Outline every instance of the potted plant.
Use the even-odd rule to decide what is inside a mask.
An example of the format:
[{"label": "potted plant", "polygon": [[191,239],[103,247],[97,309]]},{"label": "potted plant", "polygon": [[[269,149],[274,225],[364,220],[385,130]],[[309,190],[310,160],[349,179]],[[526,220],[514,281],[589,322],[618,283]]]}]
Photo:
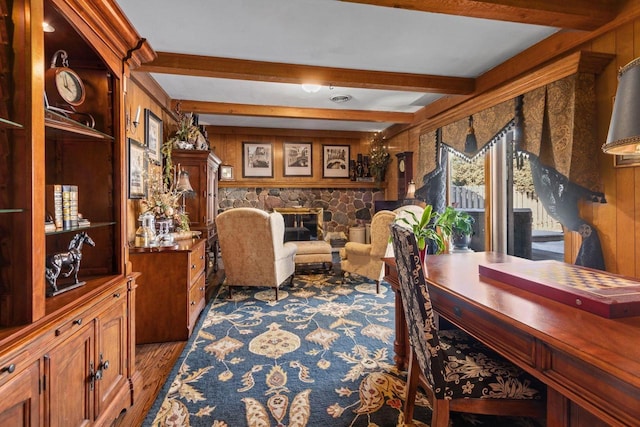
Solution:
[{"label": "potted plant", "polygon": [[475,219],[466,212],[457,210],[451,206],[448,206],[440,217],[440,224],[446,235],[446,237],[450,237],[453,249],[459,251],[468,251],[473,233],[473,226]]},{"label": "potted plant", "polygon": [[411,211],[406,211],[411,218],[399,217],[397,221],[402,222],[408,225],[415,235],[420,255],[421,262],[424,262],[425,257],[427,250],[427,246],[431,241],[435,246],[435,254],[442,253],[445,249],[445,237],[449,231],[449,224],[442,222],[442,216],[433,210],[432,205],[427,205],[424,209],[423,215],[419,218]]}]

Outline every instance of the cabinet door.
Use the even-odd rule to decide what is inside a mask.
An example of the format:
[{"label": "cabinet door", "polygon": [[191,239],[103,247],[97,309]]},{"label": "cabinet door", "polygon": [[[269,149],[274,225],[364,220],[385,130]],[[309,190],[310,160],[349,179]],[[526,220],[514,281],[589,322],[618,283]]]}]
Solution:
[{"label": "cabinet door", "polygon": [[[97,417],[114,401],[124,388],[128,387],[126,359],[127,351],[127,298],[126,292],[114,294],[115,304],[111,305],[109,309],[99,315],[98,324],[97,351],[97,369],[101,378],[96,383]],[[117,414],[123,408],[117,408]]]},{"label": "cabinet door", "polygon": [[49,352],[45,357],[45,372],[47,380],[45,384],[46,398],[48,402],[46,415],[49,427],[73,427],[90,425],[93,421],[94,412],[94,403],[92,398],[94,394],[96,366],[94,362],[94,351],[95,321],[90,321],[83,325],[74,333]]},{"label": "cabinet door", "polygon": [[14,377],[7,380],[0,388],[0,426],[24,427],[29,426],[36,426],[40,425],[39,418],[40,399],[39,390],[39,360],[18,373],[12,373],[5,371],[1,375],[10,375]]}]

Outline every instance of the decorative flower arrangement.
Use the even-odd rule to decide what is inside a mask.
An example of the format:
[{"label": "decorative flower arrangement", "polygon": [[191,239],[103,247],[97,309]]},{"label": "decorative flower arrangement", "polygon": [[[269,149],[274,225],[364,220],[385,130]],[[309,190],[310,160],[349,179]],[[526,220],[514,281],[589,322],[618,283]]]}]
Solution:
[{"label": "decorative flower arrangement", "polygon": [[150,212],[153,213],[156,219],[172,219],[178,231],[189,231],[189,219],[187,214],[181,211],[180,200],[183,193],[175,190],[174,179],[164,180],[160,168],[155,168],[147,175],[147,196],[141,200],[142,213]]},{"label": "decorative flower arrangement", "polygon": [[376,181],[380,182],[384,180],[387,167],[391,161],[391,157],[382,139],[375,139],[371,142],[369,154],[369,172],[375,177]]}]

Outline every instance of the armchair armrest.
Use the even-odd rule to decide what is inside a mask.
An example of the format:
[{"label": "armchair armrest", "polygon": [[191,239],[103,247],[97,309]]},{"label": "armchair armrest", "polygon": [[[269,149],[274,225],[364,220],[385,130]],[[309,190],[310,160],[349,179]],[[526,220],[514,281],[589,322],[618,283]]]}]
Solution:
[{"label": "armchair armrest", "polygon": [[370,256],[372,245],[370,244],[365,244],[357,242],[347,242],[344,248],[345,257],[348,258],[348,255],[351,254],[355,256]]}]

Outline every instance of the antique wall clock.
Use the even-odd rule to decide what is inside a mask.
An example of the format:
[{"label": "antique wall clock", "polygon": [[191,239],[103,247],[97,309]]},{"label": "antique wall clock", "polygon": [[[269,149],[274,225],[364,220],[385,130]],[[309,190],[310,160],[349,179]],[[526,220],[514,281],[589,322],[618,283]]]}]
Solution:
[{"label": "antique wall clock", "polygon": [[403,200],[406,195],[409,182],[413,179],[413,159],[412,161],[413,152],[408,151],[406,152],[401,152],[396,154],[397,159],[398,171],[397,196],[397,200]]},{"label": "antique wall clock", "polygon": [[[65,104],[76,107],[82,104],[85,99],[85,89],[83,81],[77,73],[68,67],[68,56],[65,50],[59,50],[54,53],[51,63],[51,67],[45,72],[45,88],[49,104],[60,107]],[[62,66],[57,66],[58,60],[61,61]],[[62,105],[55,105],[61,103]]]}]

